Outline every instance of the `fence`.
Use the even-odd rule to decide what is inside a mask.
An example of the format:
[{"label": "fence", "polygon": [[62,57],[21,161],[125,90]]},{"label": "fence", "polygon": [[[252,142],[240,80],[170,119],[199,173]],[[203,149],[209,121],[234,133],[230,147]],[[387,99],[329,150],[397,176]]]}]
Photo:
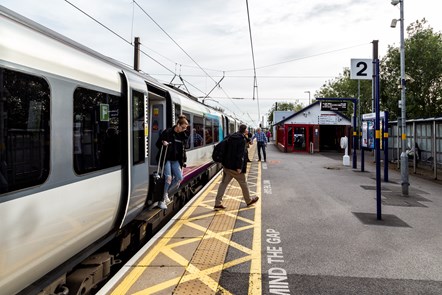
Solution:
[{"label": "fence", "polygon": [[[416,155],[414,156],[409,156],[412,161],[413,172],[416,173],[417,166],[432,170],[434,179],[437,179],[442,173],[442,118],[433,118],[412,120],[408,120],[406,124],[406,133],[407,137],[406,144],[406,150],[411,151],[410,155]],[[389,122],[389,137],[388,141],[389,149],[389,157],[390,161],[396,162],[399,168],[400,162],[400,157],[402,149],[401,130],[401,123],[400,120],[398,121]]]}]

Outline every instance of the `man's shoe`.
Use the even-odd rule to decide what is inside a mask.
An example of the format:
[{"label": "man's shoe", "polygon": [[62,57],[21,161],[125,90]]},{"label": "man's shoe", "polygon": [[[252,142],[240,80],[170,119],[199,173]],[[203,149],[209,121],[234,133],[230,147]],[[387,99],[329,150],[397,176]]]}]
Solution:
[{"label": "man's shoe", "polygon": [[161,209],[166,210],[167,208],[167,206],[165,202],[160,201],[159,203],[158,201],[158,207]]},{"label": "man's shoe", "polygon": [[214,206],[214,209],[217,210],[222,210],[226,209],[226,207],[222,205],[221,205]]},{"label": "man's shoe", "polygon": [[259,197],[256,197],[250,201],[247,205],[248,206],[249,206],[255,203],[259,200]]}]

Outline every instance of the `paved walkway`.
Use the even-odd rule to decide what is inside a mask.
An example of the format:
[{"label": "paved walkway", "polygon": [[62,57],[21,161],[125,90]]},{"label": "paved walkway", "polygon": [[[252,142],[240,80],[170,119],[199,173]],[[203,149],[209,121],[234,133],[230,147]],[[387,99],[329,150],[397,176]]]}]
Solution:
[{"label": "paved walkway", "polygon": [[[376,220],[375,166],[366,164],[364,173],[342,165],[342,155],[334,153],[306,154],[287,154],[279,152],[273,145],[268,150],[267,164],[262,166],[263,196],[262,225],[264,235],[270,231],[277,232],[281,242],[275,245],[263,236],[263,294],[277,294],[273,290],[278,287],[271,275],[273,269],[279,269],[287,275],[286,286],[291,294],[442,294],[442,233],[440,229],[442,222],[442,187],[436,183],[410,175],[409,197],[401,196],[400,175],[399,171],[390,170],[390,183],[382,183],[382,221]],[[272,252],[265,253],[265,249],[276,246],[281,250],[282,262],[273,262],[267,259]]]},{"label": "paved walkway", "polygon": [[249,164],[248,181],[252,195],[260,196],[260,202],[250,207],[246,207],[238,184],[233,180],[226,193],[225,204],[228,210],[214,211],[213,206],[220,177],[216,178],[174,221],[169,228],[159,233],[160,239],[149,243],[142,252],[123,267],[126,276],[114,279],[115,286],[104,288],[99,294],[297,294],[414,294],[442,294],[442,185],[410,175],[409,197],[401,196],[400,171],[390,170],[389,183],[382,182],[382,220],[376,220],[375,166],[367,161],[364,173],[342,165],[342,155],[334,153],[304,154],[282,153],[271,143],[267,149],[267,162],[258,162],[254,144],[249,154],[256,160]]}]

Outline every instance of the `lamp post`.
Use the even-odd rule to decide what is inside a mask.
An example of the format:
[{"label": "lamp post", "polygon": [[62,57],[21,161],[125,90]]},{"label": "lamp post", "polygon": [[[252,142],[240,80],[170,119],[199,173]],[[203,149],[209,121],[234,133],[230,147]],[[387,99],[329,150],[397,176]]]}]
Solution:
[{"label": "lamp post", "polygon": [[309,104],[310,106],[310,102],[311,100],[310,101],[311,93],[310,91],[306,91],[303,93],[308,93],[309,95]]},{"label": "lamp post", "polygon": [[[401,165],[402,195],[408,195],[409,182],[408,173],[408,157],[406,154],[406,146],[407,142],[406,133],[406,86],[405,63],[405,55],[404,32],[404,0],[391,0],[391,4],[395,6],[395,5],[400,4],[400,65],[401,79],[400,83],[401,89],[401,133],[402,131],[401,140]],[[391,24],[392,27],[395,27],[397,20],[393,20]]]}]

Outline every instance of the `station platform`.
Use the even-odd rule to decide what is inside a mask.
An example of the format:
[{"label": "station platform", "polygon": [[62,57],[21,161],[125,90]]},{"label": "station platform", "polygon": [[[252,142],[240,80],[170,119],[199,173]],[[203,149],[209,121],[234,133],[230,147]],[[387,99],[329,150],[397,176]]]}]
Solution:
[{"label": "station platform", "polygon": [[223,200],[227,210],[213,211],[214,201],[221,175],[216,177],[151,241],[129,262],[97,294],[321,294],[442,294],[442,235],[440,228],[442,221],[442,189],[441,184],[410,175],[409,196],[401,196],[400,172],[390,169],[389,182],[382,182],[382,219],[377,221],[375,167],[371,158],[366,156],[365,172],[342,165],[342,154],[333,152],[313,154],[297,153],[281,153],[272,143],[267,146],[267,162],[258,162],[254,144],[248,154],[255,156],[248,168],[248,182],[252,196],[259,196],[260,200],[250,207],[246,206],[238,183],[232,180]]},{"label": "station platform", "polygon": [[[229,270],[233,268],[243,268],[249,278],[245,283],[248,287],[247,294],[261,294],[261,242],[260,238],[261,230],[261,205],[260,201],[250,206],[246,206],[239,184],[233,179],[229,185],[223,199],[223,205],[228,208],[224,210],[214,210],[214,202],[218,187],[223,173],[219,173],[206,187],[203,191],[193,198],[179,214],[173,218],[165,228],[133,258],[122,269],[98,294],[236,294],[244,292],[236,289],[245,286],[234,282],[236,278],[227,279]],[[248,166],[247,176],[251,197],[261,195],[261,184],[259,162],[250,162]],[[255,151],[256,145],[249,150],[252,155]],[[237,239],[234,235],[242,237]]]}]

